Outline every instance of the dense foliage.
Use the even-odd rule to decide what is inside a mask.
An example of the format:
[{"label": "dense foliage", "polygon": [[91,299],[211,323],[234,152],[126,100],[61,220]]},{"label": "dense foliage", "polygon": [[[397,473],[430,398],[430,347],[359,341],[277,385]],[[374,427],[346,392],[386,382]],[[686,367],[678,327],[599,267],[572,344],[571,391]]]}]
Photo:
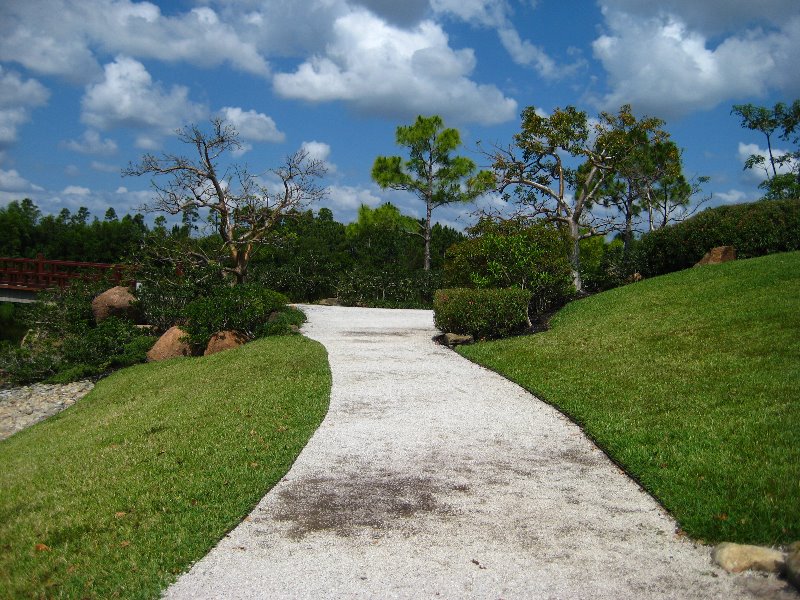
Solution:
[{"label": "dense foliage", "polygon": [[251,339],[261,337],[267,333],[270,315],[283,309],[289,300],[284,295],[254,284],[241,284],[233,286],[222,286],[216,289],[208,296],[194,300],[185,307],[186,327],[190,341],[194,346],[203,348],[215,332],[224,331],[236,331]]},{"label": "dense foliage", "polygon": [[143,216],[139,214],[118,218],[113,208],[108,208],[104,220],[90,219],[90,212],[82,206],[74,215],[65,207],[57,216],[49,215],[43,216],[37,206],[29,198],[19,201],[13,201],[4,207],[0,207],[0,256],[34,258],[39,252],[49,259],[53,259],[112,263],[127,260],[135,249],[139,247],[147,230]]},{"label": "dense foliage", "polygon": [[447,252],[447,260],[444,271],[446,285],[485,288],[517,287],[531,292],[531,313],[541,313],[561,305],[574,294],[571,267],[568,257],[569,241],[563,232],[553,226],[541,222],[529,225],[514,221],[497,222],[482,220],[472,231],[473,237],[453,245]]},{"label": "dense foliage", "polygon": [[443,331],[471,335],[480,339],[503,337],[518,333],[531,323],[528,318],[528,305],[531,299],[531,291],[515,288],[490,289],[453,288],[438,290],[434,295],[434,320],[436,327]]},{"label": "dense foliage", "polygon": [[387,269],[373,269],[365,270],[356,268],[346,273],[340,278],[338,290],[338,299],[345,306],[400,308],[429,308],[433,300],[433,294],[440,285],[440,273],[435,271],[403,271]]},{"label": "dense foliage", "polygon": [[681,223],[643,235],[637,247],[637,263],[642,274],[646,276],[660,275],[690,267],[702,258],[707,251],[716,246],[729,245],[735,247],[740,258],[747,258],[800,249],[800,199],[790,200],[762,201],[748,204],[725,206],[708,209]]},{"label": "dense foliage", "polygon": [[54,382],[64,382],[101,374],[112,369],[128,366],[144,361],[145,355],[156,339],[137,328],[132,321],[111,317],[96,325],[91,309],[91,300],[100,292],[112,286],[107,281],[77,281],[67,288],[47,293],[24,314],[24,325],[31,329],[22,346],[5,345],[0,353],[0,369],[11,382],[21,384],[44,379]]}]

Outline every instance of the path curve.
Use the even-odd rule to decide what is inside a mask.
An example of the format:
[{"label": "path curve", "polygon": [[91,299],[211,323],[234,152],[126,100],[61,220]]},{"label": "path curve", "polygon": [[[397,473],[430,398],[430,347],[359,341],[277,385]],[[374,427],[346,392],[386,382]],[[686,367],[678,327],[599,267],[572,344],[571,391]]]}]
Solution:
[{"label": "path curve", "polygon": [[756,576],[730,576],[711,565],[709,550],[676,535],[674,521],[561,414],[512,383],[431,341],[436,332],[430,311],[303,306],[309,318],[303,332],[327,347],[333,378],[330,411],[286,477],[259,503],[253,513],[165,593],[166,598],[609,598],[796,598],[779,579]]}]

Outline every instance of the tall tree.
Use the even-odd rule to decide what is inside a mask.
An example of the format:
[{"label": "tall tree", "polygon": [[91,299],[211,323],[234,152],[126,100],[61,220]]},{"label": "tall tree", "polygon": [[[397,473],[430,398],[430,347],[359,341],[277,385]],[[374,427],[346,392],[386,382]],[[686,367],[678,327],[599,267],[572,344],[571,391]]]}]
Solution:
[{"label": "tall tree", "polygon": [[[155,201],[144,209],[176,215],[193,211],[207,211],[230,262],[223,269],[240,283],[245,280],[250,259],[266,241],[270,232],[287,213],[297,211],[324,196],[325,190],[316,183],[327,172],[323,161],[311,158],[306,151],[301,150],[287,157],[283,165],[269,171],[279,182],[274,192],[244,167],[235,164],[223,169],[222,162],[224,153],[241,148],[235,128],[221,119],[216,118],[211,121],[211,132],[206,132],[192,124],[178,131],[178,139],[195,150],[195,157],[166,154],[159,156],[146,153],[138,164],[131,164],[122,174],[130,176],[153,175],[152,185],[156,193]],[[167,179],[161,184],[156,178]]]},{"label": "tall tree", "polygon": [[428,117],[418,116],[415,123],[409,126],[399,126],[396,131],[396,143],[408,149],[410,159],[406,160],[399,156],[378,156],[372,166],[372,178],[382,187],[412,192],[426,204],[426,214],[423,228],[424,248],[424,270],[430,270],[431,258],[431,227],[432,213],[435,208],[451,203],[472,201],[492,187],[493,183],[491,174],[485,171],[476,173],[476,164],[469,158],[451,155],[461,144],[459,130],[444,127],[442,118],[436,115]]},{"label": "tall tree", "polygon": [[[622,217],[621,230],[624,246],[624,255],[628,255],[633,238],[634,220],[645,210],[649,209],[657,182],[665,179],[678,177],[682,172],[680,151],[676,145],[669,140],[669,134],[663,129],[664,121],[653,117],[645,117],[638,119],[634,116],[630,105],[623,105],[617,114],[604,112],[600,114],[598,130],[598,145],[610,147],[609,155],[616,154],[614,167],[605,176],[599,193],[602,205],[616,208]],[[585,171],[591,163],[587,162],[581,167]]]},{"label": "tall tree", "polygon": [[[767,155],[755,154],[749,156],[745,163],[744,169],[763,169],[766,179],[758,186],[766,192],[765,199],[800,198],[800,136],[797,131],[800,126],[800,100],[795,100],[791,105],[781,102],[770,108],[749,104],[733,105],[731,113],[740,117],[741,126],[748,129],[761,132],[765,137],[767,144]],[[777,150],[774,146],[776,132],[779,139],[793,144],[794,148],[787,151]]]},{"label": "tall tree", "polygon": [[[515,135],[513,144],[505,148],[497,147],[491,155],[495,175],[502,197],[517,204],[513,218],[538,219],[553,223],[567,230],[571,241],[570,257],[573,268],[573,278],[576,291],[581,292],[583,287],[580,275],[580,241],[593,236],[604,235],[619,228],[617,216],[605,210],[593,210],[602,203],[603,194],[609,190],[609,179],[622,167],[627,156],[636,146],[636,136],[626,135],[628,130],[656,131],[658,123],[649,119],[639,123],[630,114],[630,107],[622,107],[618,116],[609,115],[591,124],[586,113],[571,106],[556,109],[547,117],[532,107],[526,108],[522,114],[521,132]],[[506,191],[510,186],[515,192],[513,199]]]}]

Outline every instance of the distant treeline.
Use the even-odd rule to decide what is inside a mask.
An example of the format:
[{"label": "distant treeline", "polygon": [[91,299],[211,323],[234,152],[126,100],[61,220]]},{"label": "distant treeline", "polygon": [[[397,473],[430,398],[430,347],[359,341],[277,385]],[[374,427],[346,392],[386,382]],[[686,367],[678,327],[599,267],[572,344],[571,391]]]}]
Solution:
[{"label": "distant treeline", "polygon": [[[424,259],[421,221],[402,214],[395,206],[387,203],[374,209],[362,205],[356,221],[347,225],[335,221],[330,209],[320,208],[316,214],[310,210],[286,215],[269,240],[253,259],[251,277],[298,299],[332,295],[342,274],[354,271],[387,271],[406,273],[422,269]],[[44,215],[33,201],[25,199],[0,208],[0,256],[33,257],[40,253],[49,259],[107,262],[139,263],[147,254],[146,246],[160,246],[167,242],[192,238],[194,247],[204,248],[211,256],[222,244],[215,234],[205,235],[199,215],[184,215],[182,224],[167,228],[165,219],[159,216],[150,227],[141,214],[119,216],[109,207],[101,221],[82,206],[75,214],[65,208],[57,215]],[[432,270],[441,270],[447,248],[465,237],[455,229],[437,224],[432,229]]]}]

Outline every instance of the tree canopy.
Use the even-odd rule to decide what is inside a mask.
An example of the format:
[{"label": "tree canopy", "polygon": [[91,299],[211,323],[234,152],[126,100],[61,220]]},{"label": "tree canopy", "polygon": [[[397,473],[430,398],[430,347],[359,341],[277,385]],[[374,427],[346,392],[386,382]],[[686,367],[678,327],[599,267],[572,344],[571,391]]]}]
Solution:
[{"label": "tree canopy", "polygon": [[423,226],[424,252],[424,269],[429,271],[431,263],[431,229],[432,213],[435,208],[451,203],[471,201],[492,188],[492,178],[488,172],[476,172],[476,164],[468,158],[451,154],[461,145],[460,135],[457,129],[445,128],[442,118],[436,115],[428,117],[418,116],[414,124],[407,126],[399,126],[396,131],[396,143],[408,150],[409,158],[405,160],[399,156],[377,156],[372,168],[372,179],[382,187],[411,192],[425,203],[426,214]]}]

